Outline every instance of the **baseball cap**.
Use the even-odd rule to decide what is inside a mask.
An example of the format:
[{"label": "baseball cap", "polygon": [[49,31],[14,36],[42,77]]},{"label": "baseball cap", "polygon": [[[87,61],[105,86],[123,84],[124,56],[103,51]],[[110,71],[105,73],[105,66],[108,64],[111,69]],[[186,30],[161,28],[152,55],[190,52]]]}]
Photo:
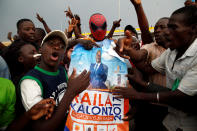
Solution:
[{"label": "baseball cap", "polygon": [[43,38],[41,45],[41,47],[42,47],[44,43],[45,43],[47,39],[53,36],[57,36],[61,38],[64,42],[66,47],[67,47],[68,41],[68,39],[64,32],[63,32],[59,30],[55,30],[50,32]]}]

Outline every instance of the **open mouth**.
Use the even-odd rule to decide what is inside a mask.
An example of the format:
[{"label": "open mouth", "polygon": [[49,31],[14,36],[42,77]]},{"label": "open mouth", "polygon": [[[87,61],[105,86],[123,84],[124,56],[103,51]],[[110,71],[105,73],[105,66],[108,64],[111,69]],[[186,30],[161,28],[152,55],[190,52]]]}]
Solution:
[{"label": "open mouth", "polygon": [[51,58],[53,61],[57,61],[59,57],[59,54],[57,52],[53,52],[51,56]]}]

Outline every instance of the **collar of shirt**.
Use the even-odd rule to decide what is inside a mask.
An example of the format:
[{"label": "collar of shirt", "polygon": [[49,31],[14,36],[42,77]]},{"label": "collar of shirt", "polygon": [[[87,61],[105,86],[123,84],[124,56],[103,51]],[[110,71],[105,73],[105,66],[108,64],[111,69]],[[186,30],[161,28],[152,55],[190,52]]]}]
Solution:
[{"label": "collar of shirt", "polygon": [[197,39],[194,40],[194,41],[189,47],[186,51],[179,59],[183,59],[188,56],[194,56],[196,54],[197,50]]}]

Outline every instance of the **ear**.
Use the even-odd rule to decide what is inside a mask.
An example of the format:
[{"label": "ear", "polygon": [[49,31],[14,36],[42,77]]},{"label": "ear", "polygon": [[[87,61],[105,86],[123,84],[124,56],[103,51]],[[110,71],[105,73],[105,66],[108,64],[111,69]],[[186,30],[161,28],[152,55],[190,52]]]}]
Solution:
[{"label": "ear", "polygon": [[40,53],[41,55],[42,50],[41,46],[38,51],[38,53]]},{"label": "ear", "polygon": [[24,60],[22,56],[20,56],[19,55],[18,60],[21,64],[22,62],[23,64]]},{"label": "ear", "polygon": [[192,31],[197,37],[197,24],[193,24],[192,27]]}]

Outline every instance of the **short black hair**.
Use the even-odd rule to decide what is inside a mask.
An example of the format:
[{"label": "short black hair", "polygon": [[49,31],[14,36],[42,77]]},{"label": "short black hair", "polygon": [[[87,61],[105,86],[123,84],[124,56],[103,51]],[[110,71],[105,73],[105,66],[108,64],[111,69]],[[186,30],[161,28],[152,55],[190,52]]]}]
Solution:
[{"label": "short black hair", "polygon": [[131,25],[127,25],[124,30],[124,33],[127,29],[128,30],[132,32],[135,34],[136,34],[136,35],[138,39],[138,35],[136,29]]},{"label": "short black hair", "polygon": [[18,19],[16,26],[17,26],[17,30],[19,30],[22,23],[27,22],[28,21],[33,23],[30,19],[24,18],[19,20]]},{"label": "short black hair", "polygon": [[26,42],[25,42],[21,40],[15,40],[5,51],[3,55],[3,57],[8,65],[11,75],[12,79],[17,76],[21,74],[24,70],[24,65],[19,62],[18,59],[21,54],[21,48],[26,45],[29,44],[31,44]]},{"label": "short black hair", "polygon": [[184,14],[184,18],[185,16],[184,20],[184,24],[188,25],[197,24],[197,6],[193,5],[189,5],[191,6],[186,6],[178,9],[171,14],[173,15],[180,14]]},{"label": "short black hair", "polygon": [[40,35],[42,39],[43,38],[46,36],[45,30],[42,28],[35,28],[37,32],[38,30],[39,37]]},{"label": "short black hair", "polygon": [[171,18],[167,17],[163,17],[161,18],[157,21],[164,19],[169,20]]}]

